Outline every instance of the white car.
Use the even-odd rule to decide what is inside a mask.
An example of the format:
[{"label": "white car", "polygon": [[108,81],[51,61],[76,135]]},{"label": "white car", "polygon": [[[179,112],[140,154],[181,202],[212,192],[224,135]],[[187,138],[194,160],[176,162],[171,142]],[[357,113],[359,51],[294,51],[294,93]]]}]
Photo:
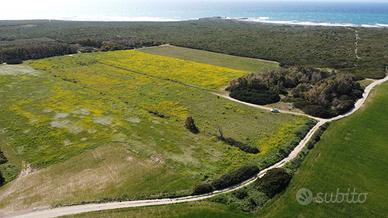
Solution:
[{"label": "white car", "polygon": [[280,110],[276,108],[272,108],[271,111],[273,113],[280,113]]}]

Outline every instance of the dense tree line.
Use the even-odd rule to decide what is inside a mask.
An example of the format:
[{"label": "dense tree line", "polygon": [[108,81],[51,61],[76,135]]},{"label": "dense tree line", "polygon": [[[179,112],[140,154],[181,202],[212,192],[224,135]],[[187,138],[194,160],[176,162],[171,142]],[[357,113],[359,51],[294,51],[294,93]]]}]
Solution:
[{"label": "dense tree line", "polygon": [[335,68],[343,72],[349,72],[365,77],[380,78],[385,76],[385,67],[388,63],[388,43],[386,39],[388,28],[357,28],[360,36],[359,47],[359,55],[362,59],[357,59],[354,52],[355,28],[273,25],[217,19],[203,19],[196,21],[174,22],[86,22],[47,21],[43,20],[37,21],[0,21],[0,48],[4,41],[16,41],[22,39],[34,39],[46,37],[61,43],[72,45],[80,45],[81,51],[92,51],[96,49],[107,50],[124,49],[162,43],[169,43],[175,45],[255,58],[260,58],[279,61],[284,65],[297,64],[325,68],[323,67]]},{"label": "dense tree line", "polygon": [[220,190],[237,185],[257,175],[260,171],[260,170],[257,166],[251,165],[247,165],[239,168],[235,170],[225,174],[220,177],[209,183],[204,183],[199,185],[194,188],[193,194],[195,195],[199,195],[203,194],[210,193],[216,190]]},{"label": "dense tree line", "polygon": [[234,80],[227,89],[230,93],[231,97],[244,101],[257,104],[267,104],[277,102],[284,96],[285,101],[293,102],[295,107],[299,108],[308,114],[324,118],[333,117],[346,112],[353,108],[355,101],[362,97],[363,91],[361,85],[357,82],[357,78],[350,74],[342,73],[336,73],[324,71],[312,68],[306,68],[297,66],[287,68],[283,68],[278,71],[273,71],[262,74],[251,74]]},{"label": "dense tree line", "polygon": [[0,64],[5,62],[11,64],[16,64],[20,63],[24,60],[32,59],[36,59],[49,57],[69,54],[77,52],[77,47],[68,44],[56,42],[52,40],[18,40],[10,43],[6,43],[0,44]]},{"label": "dense tree line", "polygon": [[137,38],[117,38],[117,37],[109,40],[100,41],[100,40],[91,38],[81,39],[70,43],[66,43],[44,38],[21,40],[6,41],[0,42],[0,63],[17,64],[21,63],[24,60],[35,59],[72,54],[79,52],[108,51],[132,49],[142,47],[146,47],[160,45],[160,42],[139,39]]}]

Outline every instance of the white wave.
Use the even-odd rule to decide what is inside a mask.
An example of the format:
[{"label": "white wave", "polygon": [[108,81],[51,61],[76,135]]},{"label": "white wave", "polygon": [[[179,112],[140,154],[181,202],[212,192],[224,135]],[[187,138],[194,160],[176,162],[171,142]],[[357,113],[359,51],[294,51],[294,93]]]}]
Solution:
[{"label": "white wave", "polygon": [[[319,22],[304,21],[290,20],[273,20],[269,17],[264,16],[252,18],[253,17],[242,17],[238,18],[232,17],[227,17],[215,16],[212,18],[216,18],[228,20],[236,20],[250,22],[266,23],[270,24],[289,25],[315,26],[350,27],[380,28],[388,28],[388,24],[379,23],[373,24],[363,24],[341,23]],[[25,17],[20,19],[26,20],[31,19],[43,19],[56,20],[79,21],[119,21],[138,22],[142,21],[147,22],[171,22],[178,21],[199,20],[203,18],[196,18],[184,19],[175,17],[163,17],[141,16],[137,17],[115,16],[75,16],[73,17],[51,17],[47,18],[35,17]]]},{"label": "white wave", "polygon": [[378,24],[380,23],[376,24],[377,26],[382,27],[388,27],[388,24]]},{"label": "white wave", "polygon": [[319,26],[340,27],[358,27],[377,28],[387,28],[388,24],[373,24],[375,25],[367,24],[361,24],[343,23],[339,23],[319,22],[304,21],[288,20],[272,20],[271,21],[269,17],[260,17],[256,18],[243,18],[245,19],[238,18],[237,20],[243,21],[254,22],[262,23],[277,24],[293,25],[312,26]]}]

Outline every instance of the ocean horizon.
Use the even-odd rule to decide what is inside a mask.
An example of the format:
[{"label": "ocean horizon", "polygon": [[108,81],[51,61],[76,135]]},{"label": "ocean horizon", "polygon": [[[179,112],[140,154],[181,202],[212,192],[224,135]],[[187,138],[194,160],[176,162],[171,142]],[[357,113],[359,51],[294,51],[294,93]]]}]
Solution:
[{"label": "ocean horizon", "polygon": [[289,1],[280,2],[244,1],[235,1],[221,0],[216,2],[194,1],[185,2],[169,1],[164,3],[148,2],[138,3],[123,1],[115,1],[111,4],[106,4],[98,5],[92,8],[81,5],[83,4],[69,6],[63,5],[53,13],[42,13],[39,11],[44,9],[32,9],[26,12],[21,16],[16,14],[15,17],[6,14],[0,15],[0,20],[44,19],[78,21],[147,21],[160,22],[194,20],[210,17],[218,17],[226,19],[236,19],[245,21],[275,24],[327,26],[362,27],[388,27],[388,2],[311,2]]}]

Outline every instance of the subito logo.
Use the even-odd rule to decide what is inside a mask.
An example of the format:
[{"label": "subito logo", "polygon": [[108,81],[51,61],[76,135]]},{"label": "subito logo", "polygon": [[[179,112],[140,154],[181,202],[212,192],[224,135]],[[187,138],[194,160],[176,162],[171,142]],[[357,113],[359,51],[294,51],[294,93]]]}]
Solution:
[{"label": "subito logo", "polygon": [[306,188],[302,188],[300,189],[299,189],[296,195],[296,199],[298,203],[304,206],[308,205],[313,202],[313,195],[312,191]]}]

